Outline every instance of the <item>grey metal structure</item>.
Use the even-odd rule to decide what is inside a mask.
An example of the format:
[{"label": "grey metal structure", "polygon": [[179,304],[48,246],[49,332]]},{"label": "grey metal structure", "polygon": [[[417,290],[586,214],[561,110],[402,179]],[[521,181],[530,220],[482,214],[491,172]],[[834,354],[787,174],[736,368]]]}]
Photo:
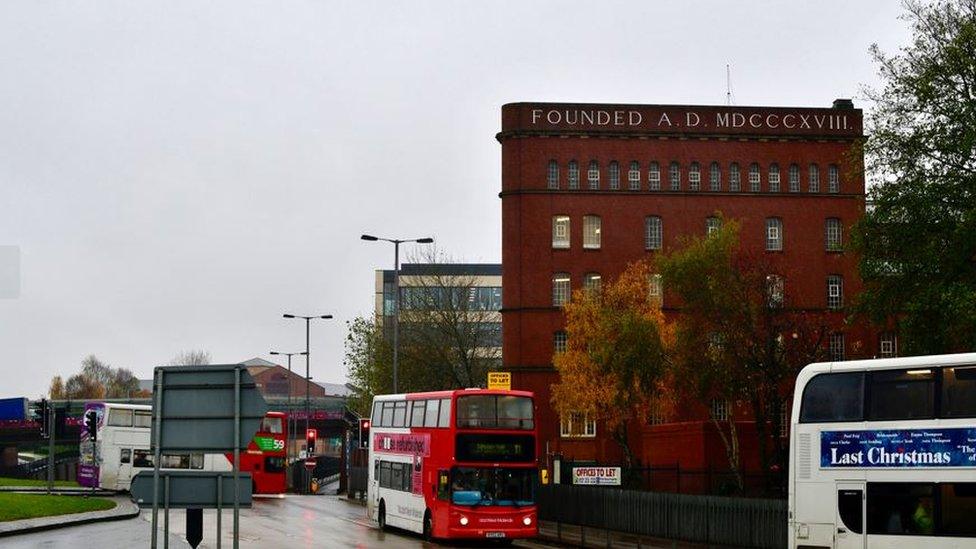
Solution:
[{"label": "grey metal structure", "polygon": [[[154,453],[152,491],[152,529],[151,548],[156,549],[158,534],[158,515],[160,495],[160,465],[163,452],[195,451],[216,452],[233,451],[233,471],[234,549],[239,545],[239,511],[241,503],[240,476],[240,450],[246,448],[268,410],[267,406],[247,368],[241,364],[223,365],[157,367],[154,371],[154,383],[151,446]],[[168,545],[168,511],[166,512],[164,547]],[[222,484],[222,474],[207,473],[217,478],[218,486]],[[218,513],[218,547],[220,547],[220,517]],[[167,472],[165,479],[174,478]],[[215,492],[223,493],[222,487]],[[169,485],[173,480],[165,480]]]},{"label": "grey metal structure", "polygon": [[[214,508],[220,510],[227,502],[232,502],[236,488],[240,497],[240,504],[245,507],[250,507],[252,500],[251,474],[247,473],[239,474],[236,486],[233,472],[185,471],[164,471],[160,473],[164,486],[164,500],[168,502],[170,508]],[[154,474],[148,471],[142,471],[133,477],[130,492],[133,499],[140,507],[147,508],[152,507],[154,483]]]}]

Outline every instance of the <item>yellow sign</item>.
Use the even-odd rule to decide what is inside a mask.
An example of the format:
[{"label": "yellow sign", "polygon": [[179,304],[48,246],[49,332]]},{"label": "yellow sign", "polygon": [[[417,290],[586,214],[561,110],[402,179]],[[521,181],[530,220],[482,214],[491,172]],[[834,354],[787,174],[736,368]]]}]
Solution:
[{"label": "yellow sign", "polygon": [[540,472],[540,476],[541,484],[546,485],[550,484],[549,483],[549,477],[548,473],[549,473],[548,469],[544,468],[542,468]]},{"label": "yellow sign", "polygon": [[492,389],[511,390],[511,372],[490,372],[487,374],[488,378],[488,389]]}]

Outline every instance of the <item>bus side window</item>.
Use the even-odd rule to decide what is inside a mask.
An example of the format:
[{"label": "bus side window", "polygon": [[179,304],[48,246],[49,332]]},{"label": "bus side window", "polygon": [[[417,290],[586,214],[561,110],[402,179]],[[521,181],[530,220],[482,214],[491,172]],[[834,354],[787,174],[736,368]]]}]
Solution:
[{"label": "bus side window", "polygon": [[147,450],[134,450],[133,455],[133,467],[140,468],[153,468],[153,455]]},{"label": "bus side window", "polygon": [[374,460],[374,471],[373,480],[376,482],[380,481],[379,480],[379,470],[380,472],[379,460]]},{"label": "bus side window", "polygon": [[446,470],[440,470],[438,473],[437,496],[438,499],[445,500],[449,499],[449,472]]},{"label": "bus side window", "polygon": [[131,449],[121,449],[121,455],[120,462],[123,463],[130,463],[131,461]]}]

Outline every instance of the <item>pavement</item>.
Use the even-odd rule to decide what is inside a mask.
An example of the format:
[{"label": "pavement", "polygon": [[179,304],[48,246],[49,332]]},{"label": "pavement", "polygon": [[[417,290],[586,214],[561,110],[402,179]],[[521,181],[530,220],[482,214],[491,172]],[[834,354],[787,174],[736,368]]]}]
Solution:
[{"label": "pavement", "polygon": [[[114,508],[106,510],[41,517],[12,521],[0,522],[0,537],[42,532],[54,529],[78,526],[100,522],[123,520],[137,517],[140,513],[139,508],[126,496],[115,496],[110,498],[117,504]],[[68,497],[79,497],[77,496],[64,496]]]}]

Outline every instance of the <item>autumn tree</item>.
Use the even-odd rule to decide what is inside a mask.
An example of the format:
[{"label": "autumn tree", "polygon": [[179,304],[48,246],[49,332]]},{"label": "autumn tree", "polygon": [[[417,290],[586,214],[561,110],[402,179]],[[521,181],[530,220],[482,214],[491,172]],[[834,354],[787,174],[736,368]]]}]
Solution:
[{"label": "autumn tree", "polygon": [[[345,343],[345,364],[350,382],[356,388],[349,400],[349,407],[361,415],[368,416],[373,397],[377,394],[388,394],[392,392],[392,347],[383,336],[382,328],[374,318],[359,317],[347,322],[347,333]],[[400,380],[412,386],[412,381],[401,376]]]},{"label": "autumn tree", "polygon": [[638,262],[629,266],[619,277],[602,288],[576,291],[565,308],[567,340],[567,350],[554,356],[554,365],[559,374],[559,382],[552,387],[552,405],[563,418],[571,414],[584,413],[604,423],[623,453],[625,466],[632,466],[634,459],[628,438],[628,427],[662,395],[662,383],[668,370],[667,347],[667,332],[658,302],[651,297],[650,284],[651,269],[646,262]]},{"label": "autumn tree", "polygon": [[897,54],[888,56],[875,44],[871,49],[882,80],[881,88],[865,90],[874,106],[865,126],[868,137],[864,150],[867,168],[875,182],[868,195],[870,206],[852,232],[853,247],[860,255],[860,273],[866,287],[857,300],[857,309],[881,325],[897,322],[904,354],[930,354],[976,349],[976,125],[976,0],[905,1],[906,19],[912,27],[912,41]]},{"label": "autumn tree", "polygon": [[708,236],[688,238],[676,249],[658,260],[664,285],[676,299],[678,310],[674,318],[674,344],[671,349],[673,377],[682,392],[701,403],[726,402],[727,415],[710,417],[724,444],[730,468],[734,473],[737,490],[742,488],[738,403],[746,403],[756,423],[763,472],[767,472],[773,461],[782,467],[785,452],[778,434],[792,384],[800,368],[821,356],[827,331],[824,319],[818,314],[790,306],[782,277],[761,257],[742,250],[739,245],[739,224],[733,220],[723,220],[723,227]]},{"label": "autumn tree", "polygon": [[55,376],[50,383],[49,397],[53,399],[83,399],[94,400],[108,398],[130,398],[145,395],[139,391],[138,381],[130,370],[123,368],[116,368],[104,363],[93,355],[89,355],[81,362],[81,372],[70,376],[65,383],[60,376]]},{"label": "autumn tree", "polygon": [[55,375],[52,379],[49,386],[48,397],[53,400],[63,400],[65,397],[65,389],[63,380],[60,375]]}]

